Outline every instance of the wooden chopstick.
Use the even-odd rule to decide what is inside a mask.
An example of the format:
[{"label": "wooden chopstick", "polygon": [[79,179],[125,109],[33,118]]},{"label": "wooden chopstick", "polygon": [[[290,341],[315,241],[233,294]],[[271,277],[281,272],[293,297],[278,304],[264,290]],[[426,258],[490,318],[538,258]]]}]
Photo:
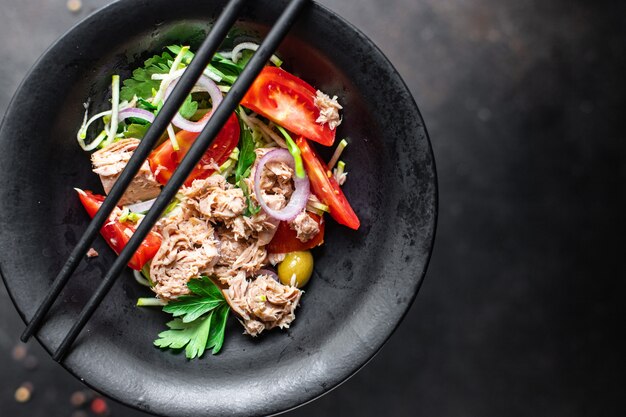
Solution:
[{"label": "wooden chopstick", "polygon": [[[82,310],[78,318],[53,355],[56,361],[62,360],[76,338],[102,301],[120,274],[179,189],[200,160],[260,72],[286,35],[304,6],[309,0],[292,0],[285,9],[246,66],[222,102],[217,107],[206,125],[138,227],[101,282],[96,291]],[[188,70],[192,68],[203,70],[208,64],[220,42],[215,41],[217,22],[203,46],[209,42],[210,48],[206,47],[203,54],[197,53]],[[177,87],[183,83],[182,78],[171,96],[179,92],[180,105],[196,82],[190,77],[182,90]],[[222,15],[229,11],[228,15],[240,6],[241,0],[232,0],[224,11]],[[220,27],[218,33],[222,40],[226,35],[227,30],[233,23],[229,23],[228,27]]]}]

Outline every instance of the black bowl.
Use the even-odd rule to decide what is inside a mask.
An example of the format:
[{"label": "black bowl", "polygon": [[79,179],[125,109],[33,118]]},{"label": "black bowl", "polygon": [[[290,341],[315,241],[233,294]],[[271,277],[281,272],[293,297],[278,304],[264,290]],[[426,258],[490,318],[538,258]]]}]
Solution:
[{"label": "black bowl", "polygon": [[[272,331],[257,339],[242,335],[241,326],[231,317],[223,350],[217,357],[206,353],[202,360],[187,361],[183,355],[160,351],[151,344],[163,327],[168,317],[157,309],[135,308],[136,297],[149,295],[147,290],[136,284],[127,270],[82,333],[63,364],[70,372],[98,391],[139,409],[170,416],[221,415],[265,415],[284,411],[311,400],[332,389],[362,367],[384,344],[409,308],[422,282],[433,245],[437,210],[437,186],[433,156],[424,124],[411,94],[388,60],[363,34],[325,8],[313,3],[303,14],[279,50],[286,67],[325,92],[338,95],[345,108],[338,136],[352,139],[345,156],[350,175],[344,190],[363,223],[356,232],[329,221],[325,246],[316,252],[316,272],[299,307],[294,325],[286,331]],[[193,0],[174,2],[170,0],[124,0],[107,6],[75,27],[53,46],[32,69],[9,106],[0,133],[0,263],[5,284],[22,318],[29,320],[88,221],[71,187],[99,189],[98,179],[90,171],[89,157],[75,143],[75,134],[83,115],[83,104],[89,97],[96,108],[105,106],[112,73],[128,74],[142,59],[174,41],[198,45],[225,2]],[[49,352],[57,346],[115,256],[100,239],[94,245],[102,256],[83,262],[37,337]],[[286,1],[250,1],[230,39],[261,38],[285,5]]]}]

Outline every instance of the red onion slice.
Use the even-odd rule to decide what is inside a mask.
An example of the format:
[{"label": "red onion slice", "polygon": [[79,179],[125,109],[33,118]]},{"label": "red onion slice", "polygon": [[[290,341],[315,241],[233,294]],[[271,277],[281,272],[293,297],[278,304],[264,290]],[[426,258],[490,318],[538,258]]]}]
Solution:
[{"label": "red onion slice", "polygon": [[292,221],[305,207],[310,194],[310,186],[308,178],[305,173],[305,178],[298,178],[295,174],[293,178],[295,189],[287,206],[280,210],[271,209],[264,200],[260,185],[261,179],[261,175],[265,166],[269,162],[283,162],[295,170],[295,164],[292,156],[287,149],[276,149],[265,154],[260,160],[257,166],[254,179],[254,188],[257,199],[263,210],[270,216],[276,219],[284,221]]},{"label": "red onion slice", "polygon": [[126,206],[131,212],[138,213],[143,213],[149,211],[152,206],[156,200],[156,198],[145,201],[140,202]]},{"label": "red onion slice", "polygon": [[118,119],[120,122],[125,119],[130,117],[137,118],[145,120],[150,123],[153,123],[155,116],[153,113],[147,110],[138,108],[128,108],[121,110],[118,114]]},{"label": "red onion slice", "polygon": [[[222,94],[216,83],[204,75],[201,75],[193,91],[205,91],[209,93],[212,103],[212,109],[209,116],[198,122],[194,122],[186,119],[177,112],[171,123],[183,130],[191,132],[201,132],[213,112],[221,102],[223,98]],[[171,82],[166,91],[164,100],[167,100],[172,91],[182,75],[182,73]],[[199,85],[200,89],[196,89]]]},{"label": "red onion slice", "polygon": [[256,274],[256,276],[264,275],[268,276],[278,282],[280,282],[277,273],[271,269],[263,268],[264,269],[260,269]]}]

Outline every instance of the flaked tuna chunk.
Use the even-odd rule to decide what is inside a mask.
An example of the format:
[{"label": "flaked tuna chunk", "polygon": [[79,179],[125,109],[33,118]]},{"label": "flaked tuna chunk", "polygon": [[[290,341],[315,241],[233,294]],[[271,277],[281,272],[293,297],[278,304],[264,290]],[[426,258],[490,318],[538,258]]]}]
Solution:
[{"label": "flaked tuna chunk", "polygon": [[266,213],[261,210],[256,214],[252,216],[241,216],[228,220],[224,221],[224,225],[230,230],[236,239],[244,239],[257,238],[260,245],[267,245],[273,237],[276,231],[279,221],[270,217]]},{"label": "flaked tuna chunk", "polygon": [[213,269],[219,258],[219,242],[216,237],[213,227],[207,220],[192,217],[187,219],[177,216],[162,223],[161,232],[163,236],[163,241],[159,250],[152,261],[150,271],[151,278],[155,284],[153,289],[161,299],[170,300],[189,293],[186,283],[191,279],[212,273]]},{"label": "flaked tuna chunk", "polygon": [[266,264],[267,253],[264,245],[261,245],[258,240],[253,238],[248,240],[238,239],[234,236],[233,232],[226,228],[220,228],[217,233],[220,244],[220,256],[214,269],[214,273],[221,283],[228,284],[232,278],[242,272],[247,275],[253,274]]},{"label": "flaked tuna chunk", "polygon": [[221,283],[225,284],[236,275],[242,272],[247,275],[255,273],[266,264],[267,253],[265,247],[272,239],[278,224],[276,220],[270,218],[262,211],[252,216],[242,216],[245,210],[246,202],[242,190],[225,181],[223,177],[217,175],[204,179],[195,181],[188,187],[182,188],[181,193],[184,197],[179,210],[178,218],[167,220],[164,224],[194,218],[203,219],[216,229],[215,237],[218,242],[218,258],[211,272]]},{"label": "flaked tuna chunk", "polygon": [[[127,164],[140,141],[138,139],[128,138],[115,142],[92,154],[91,158],[94,172],[99,175],[104,189],[105,193],[108,194],[121,173]],[[160,186],[156,181],[150,170],[148,163],[145,162],[137,174],[120,200],[119,205],[126,205],[155,198],[160,192]]]},{"label": "flaked tuna chunk", "polygon": [[191,210],[204,217],[216,221],[234,218],[243,214],[246,206],[246,202],[243,192],[240,188],[236,188],[219,175],[215,175],[208,178],[200,180],[195,180],[190,187],[183,188],[180,192],[187,197],[185,204],[186,208]]},{"label": "flaked tuna chunk", "polygon": [[[266,204],[271,208],[275,210],[280,210],[286,206],[294,190],[293,178],[294,176],[294,170],[289,166],[283,162],[271,161],[266,164],[260,178],[260,182],[259,186],[263,193],[263,198]],[[251,197],[255,202],[259,202],[254,191],[254,180],[259,160],[272,149],[263,148],[259,148],[255,150],[257,156],[249,177],[245,180],[251,193]]]},{"label": "flaked tuna chunk", "polygon": [[290,224],[290,228],[297,232],[297,238],[302,242],[307,242],[318,234],[320,230],[318,223],[310,216],[308,214],[306,210],[302,210]]},{"label": "flaked tuna chunk", "polygon": [[319,90],[317,90],[314,102],[315,106],[319,108],[320,114],[316,121],[318,124],[328,124],[328,127],[332,130],[341,124],[341,119],[339,113],[342,107],[337,100],[337,96],[331,97]]},{"label": "flaked tuna chunk", "polygon": [[268,256],[268,261],[271,265],[275,266],[280,263],[285,259],[286,255],[285,253],[269,253]]},{"label": "flaked tuna chunk", "polygon": [[252,280],[246,279],[242,273],[230,280],[229,287],[224,293],[226,299],[235,313],[239,315],[246,332],[252,336],[257,336],[264,330],[276,327],[287,328],[295,318],[295,310],[299,303],[302,293],[298,288],[291,286],[285,286],[266,275],[261,275]]}]

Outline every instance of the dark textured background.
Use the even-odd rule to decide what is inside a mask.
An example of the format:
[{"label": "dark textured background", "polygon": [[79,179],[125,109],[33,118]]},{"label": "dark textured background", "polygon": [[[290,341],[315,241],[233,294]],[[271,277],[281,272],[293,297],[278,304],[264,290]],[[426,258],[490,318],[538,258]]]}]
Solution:
[{"label": "dark textured background", "polygon": [[[625,408],[624,310],[624,190],[626,150],[624,80],[626,73],[626,3],[617,1],[513,0],[322,0],[325,4],[369,35],[397,67],[416,98],[429,129],[438,166],[440,190],[440,218],[434,254],[425,283],[406,319],[379,355],[358,374],[330,394],[287,415],[296,417],[335,415],[383,416],[619,416]],[[24,359],[13,358],[22,348],[17,342],[23,326],[4,289],[0,286],[0,417],[93,415],[70,404],[70,395],[85,388],[53,361],[32,341]],[[64,0],[1,0],[0,15],[0,115],[27,70],[46,47],[82,17],[110,1],[84,0],[80,13],[69,13]],[[33,385],[32,399],[22,405],[14,400],[15,390],[26,382]],[[108,400],[109,411],[114,417],[144,415]]]}]

